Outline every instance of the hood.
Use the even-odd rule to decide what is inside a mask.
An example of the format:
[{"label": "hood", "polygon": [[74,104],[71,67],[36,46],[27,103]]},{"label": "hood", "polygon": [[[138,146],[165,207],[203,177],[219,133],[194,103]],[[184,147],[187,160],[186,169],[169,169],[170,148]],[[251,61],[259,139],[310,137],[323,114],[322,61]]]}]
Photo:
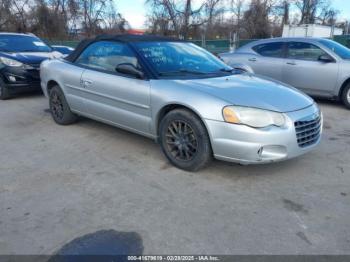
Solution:
[{"label": "hood", "polygon": [[276,81],[262,77],[258,77],[250,74],[242,74],[225,77],[188,80],[173,80],[180,84],[184,84],[201,91],[209,94],[226,101],[228,105],[235,105],[251,107],[280,112],[289,112],[299,110],[307,107],[313,104],[314,102],[310,97],[294,88],[285,85]]},{"label": "hood", "polygon": [[43,61],[50,58],[58,58],[62,56],[62,54],[56,51],[52,51],[54,52],[28,52],[10,53],[0,52],[1,55],[8,58],[17,60],[18,61],[27,64],[39,64]]}]

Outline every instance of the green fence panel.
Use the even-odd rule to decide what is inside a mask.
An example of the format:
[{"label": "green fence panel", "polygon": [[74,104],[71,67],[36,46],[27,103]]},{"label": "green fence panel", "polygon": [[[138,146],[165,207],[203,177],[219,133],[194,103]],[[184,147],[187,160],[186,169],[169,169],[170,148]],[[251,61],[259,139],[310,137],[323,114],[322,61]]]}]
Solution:
[{"label": "green fence panel", "polygon": [[[193,43],[204,48],[213,53],[218,53],[230,51],[231,43],[229,39],[221,39],[219,40],[206,40],[204,45],[203,46],[203,41],[199,40],[191,40]],[[241,47],[253,41],[255,41],[258,39],[241,39],[243,40],[239,40],[236,44],[236,48]]]},{"label": "green fence panel", "polygon": [[333,39],[335,41],[349,48],[350,48],[350,35],[340,35],[338,36],[334,36]]},{"label": "green fence panel", "polygon": [[45,41],[51,45],[62,45],[71,47],[75,48],[78,45],[79,41],[75,41],[61,40],[47,40]]},{"label": "green fence panel", "polygon": [[191,40],[191,42],[201,47],[202,47],[215,54],[223,52],[226,52],[230,50],[230,41],[226,39],[221,39],[219,40],[205,40],[205,42],[204,42],[201,40]]},{"label": "green fence panel", "polygon": [[201,47],[202,47],[202,41],[200,40],[191,40],[191,42]]},{"label": "green fence panel", "polygon": [[205,48],[209,51],[213,53],[217,53],[226,52],[230,50],[230,41],[226,39],[227,40],[208,40],[207,39]]},{"label": "green fence panel", "polygon": [[241,47],[245,45],[254,41],[259,40],[257,39],[241,39],[243,40],[239,40],[238,43],[238,47]]}]

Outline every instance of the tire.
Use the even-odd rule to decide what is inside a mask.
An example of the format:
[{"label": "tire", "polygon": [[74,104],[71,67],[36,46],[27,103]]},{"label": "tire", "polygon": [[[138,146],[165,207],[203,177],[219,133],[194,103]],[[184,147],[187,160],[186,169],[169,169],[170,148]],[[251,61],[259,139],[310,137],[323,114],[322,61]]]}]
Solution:
[{"label": "tire", "polygon": [[77,115],[71,112],[71,111],[63,93],[59,86],[54,86],[49,92],[49,103],[51,114],[54,120],[57,124],[64,125],[68,125],[73,123],[77,121]]},{"label": "tire", "polygon": [[350,109],[350,83],[348,84],[347,85],[343,90],[341,95],[341,99],[343,103],[347,109]]},{"label": "tire", "polygon": [[0,100],[5,100],[11,98],[11,97],[10,93],[8,89],[5,85],[1,79],[0,82]]},{"label": "tire", "polygon": [[212,159],[212,151],[209,137],[206,129],[201,120],[196,115],[189,111],[184,109],[175,109],[164,116],[164,117],[161,121],[159,129],[161,147],[165,155],[174,166],[187,171],[196,171],[208,165]]}]

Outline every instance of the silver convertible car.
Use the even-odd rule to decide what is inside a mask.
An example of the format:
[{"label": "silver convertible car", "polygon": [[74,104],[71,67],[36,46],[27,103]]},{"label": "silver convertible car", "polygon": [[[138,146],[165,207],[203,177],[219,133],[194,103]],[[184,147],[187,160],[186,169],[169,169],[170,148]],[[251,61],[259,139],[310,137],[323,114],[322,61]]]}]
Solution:
[{"label": "silver convertible car", "polygon": [[310,95],[335,99],[342,101],[346,107],[350,109],[350,49],[334,41],[321,38],[274,38],[255,41],[241,47],[234,52],[221,54],[218,56],[229,65],[239,64],[243,64],[259,75],[267,76],[300,89]]},{"label": "silver convertible car", "polygon": [[266,163],[283,160],[301,155],[313,149],[320,141],[322,126],[322,117],[319,109],[310,97],[293,88],[231,68],[210,53],[191,43],[166,38],[151,36],[119,35],[121,36],[101,36],[81,42],[76,50],[66,58],[46,61],[41,64],[41,85],[44,93],[49,99],[49,104],[53,120],[59,124],[66,125],[76,121],[78,114],[100,121],[146,136],[159,142],[165,155],[171,163],[180,168],[191,171],[195,171],[209,163],[213,156],[218,159],[246,164]]}]

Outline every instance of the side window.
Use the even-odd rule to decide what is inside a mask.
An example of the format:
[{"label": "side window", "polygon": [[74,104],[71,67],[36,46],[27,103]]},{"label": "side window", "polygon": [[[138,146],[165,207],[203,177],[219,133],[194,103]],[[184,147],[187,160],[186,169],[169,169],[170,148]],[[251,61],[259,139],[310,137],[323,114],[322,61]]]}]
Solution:
[{"label": "side window", "polygon": [[120,43],[108,41],[100,41],[92,44],[87,47],[80,55],[76,60],[75,63],[93,68],[112,72],[116,72],[116,68],[119,64],[128,63],[134,65],[137,69],[139,66],[137,59],[132,51],[127,45]]},{"label": "side window", "polygon": [[272,43],[268,43],[257,45],[253,47],[253,50],[259,54],[266,57],[272,57],[279,58],[283,57],[283,42],[274,42]]},{"label": "side window", "polygon": [[315,45],[309,43],[301,42],[291,42],[289,43],[288,44],[288,58],[302,60],[312,61],[316,61],[319,59],[320,55],[327,55],[327,53]]}]

